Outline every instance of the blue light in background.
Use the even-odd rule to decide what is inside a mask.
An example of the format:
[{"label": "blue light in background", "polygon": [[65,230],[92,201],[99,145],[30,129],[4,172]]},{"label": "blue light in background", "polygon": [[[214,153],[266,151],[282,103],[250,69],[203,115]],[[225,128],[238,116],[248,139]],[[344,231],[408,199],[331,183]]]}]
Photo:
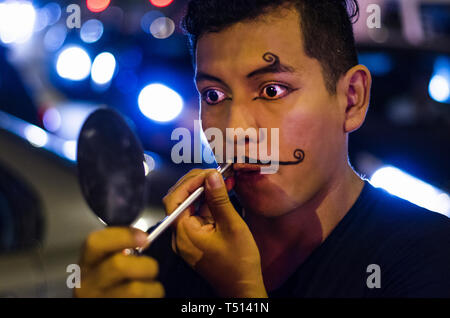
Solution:
[{"label": "blue light in background", "polygon": [[104,27],[101,21],[95,19],[91,19],[91,20],[86,21],[82,26],[80,30],[80,37],[83,42],[88,43],[94,43],[98,41],[102,36],[104,31]]},{"label": "blue light in background", "polygon": [[36,16],[36,12],[30,1],[7,1],[0,3],[0,39],[4,44],[21,43],[25,43],[30,39],[33,32]]},{"label": "blue light in background", "polygon": [[383,76],[387,74],[392,70],[393,66],[393,62],[391,56],[385,53],[377,52],[379,53],[363,53],[359,54],[358,58],[360,63],[366,66],[371,72],[373,74],[377,76]]},{"label": "blue light in background", "polygon": [[112,54],[108,52],[103,52],[98,55],[94,60],[91,71],[91,78],[95,83],[100,85],[104,85],[108,83],[112,80],[116,67],[116,60]]},{"label": "blue light in background", "polygon": [[36,13],[36,20],[34,28],[34,32],[39,32],[45,29],[49,24],[49,15],[46,9],[44,8],[40,8],[42,9],[38,9]]},{"label": "blue light in background", "polygon": [[434,67],[434,72],[431,78],[429,83],[428,90],[430,97],[434,100],[438,102],[445,103],[450,103],[450,59],[445,57],[439,57],[436,61]]},{"label": "blue light in background", "polygon": [[57,136],[66,140],[75,140],[78,138],[81,128],[83,124],[90,114],[98,108],[98,105],[82,102],[66,102],[57,106],[57,107],[61,120],[60,128],[54,132]]},{"label": "blue light in background", "polygon": [[51,132],[55,132],[59,130],[61,126],[62,121],[61,116],[59,112],[56,108],[50,108],[45,111],[43,118],[43,122],[45,129]]},{"label": "blue light in background", "polygon": [[48,136],[46,132],[42,129],[36,126],[32,125],[27,125],[24,130],[24,134],[26,139],[34,146],[39,148],[43,147],[47,144],[48,140]]},{"label": "blue light in background", "polygon": [[121,67],[131,68],[135,68],[139,66],[141,64],[143,57],[143,53],[141,48],[137,46],[135,46],[126,49],[120,53],[119,57],[118,55],[118,60]]},{"label": "blue light in background", "polygon": [[76,150],[76,141],[70,140],[64,139],[54,134],[47,132],[40,128],[16,117],[4,112],[0,111],[0,127],[21,138],[25,139],[35,147],[41,148],[51,152],[65,159],[75,162],[74,155],[74,147]]},{"label": "blue light in background", "polygon": [[62,149],[64,156],[68,159],[72,161],[76,161],[77,153],[77,141],[75,140],[68,140],[70,141],[65,141],[63,144],[63,149]]},{"label": "blue light in background", "polygon": [[155,10],[152,10],[143,15],[142,19],[141,20],[141,27],[144,32],[148,34],[150,34],[150,28],[152,24],[156,19],[160,18],[165,17],[165,15],[159,11]]},{"label": "blue light in background", "polygon": [[435,212],[441,213],[447,216],[450,216],[450,196],[446,193],[425,182],[414,177],[393,166],[383,166],[374,172],[370,180],[371,184],[376,187],[380,187],[392,194],[411,202],[412,203]]},{"label": "blue light in background", "polygon": [[445,102],[449,99],[450,95],[450,84],[448,80],[443,76],[435,74],[431,79],[429,85],[429,93],[432,98],[436,101],[441,102]]},{"label": "blue light in background", "polygon": [[48,25],[52,25],[59,21],[59,20],[61,17],[61,8],[59,4],[54,2],[50,2],[52,3],[49,3],[42,8],[47,16],[47,21]]},{"label": "blue light in background", "polygon": [[153,36],[158,39],[165,39],[171,36],[175,30],[175,24],[173,20],[169,18],[165,17],[162,17],[157,19],[152,23],[150,27],[150,31]]},{"label": "blue light in background", "polygon": [[74,46],[62,50],[57,59],[57,63],[56,67],[58,75],[63,78],[75,81],[79,81],[84,79],[90,74],[91,66],[91,60],[89,56],[85,50],[79,47]]},{"label": "blue light in background", "polygon": [[143,88],[138,97],[138,103],[140,111],[148,118],[159,122],[167,122],[176,118],[181,112],[183,108],[183,101],[179,94],[167,87],[161,84],[151,84]]},{"label": "blue light in background", "polygon": [[65,41],[67,36],[67,29],[64,25],[60,24],[58,24],[49,28],[44,37],[44,46],[48,51],[52,52],[57,50],[61,48]]},{"label": "blue light in background", "polygon": [[116,87],[117,87],[119,91],[123,94],[127,94],[132,93],[137,89],[138,81],[138,77],[136,73],[132,70],[120,70],[115,80]]},{"label": "blue light in background", "polygon": [[154,158],[148,153],[145,153],[144,156],[144,168],[145,174],[146,176],[156,168],[156,162]]}]

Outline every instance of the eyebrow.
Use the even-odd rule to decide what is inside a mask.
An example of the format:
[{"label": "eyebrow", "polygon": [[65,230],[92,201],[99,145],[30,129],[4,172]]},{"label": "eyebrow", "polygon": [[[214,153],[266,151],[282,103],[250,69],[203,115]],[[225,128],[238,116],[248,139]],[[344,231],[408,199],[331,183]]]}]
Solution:
[{"label": "eyebrow", "polygon": [[[295,69],[291,66],[286,65],[279,63],[275,63],[255,70],[246,75],[246,78],[250,79],[255,77],[259,75],[279,73],[294,73]],[[227,86],[225,82],[219,78],[215,76],[202,72],[198,72],[195,77],[195,82],[204,81],[214,81],[222,84]]]}]

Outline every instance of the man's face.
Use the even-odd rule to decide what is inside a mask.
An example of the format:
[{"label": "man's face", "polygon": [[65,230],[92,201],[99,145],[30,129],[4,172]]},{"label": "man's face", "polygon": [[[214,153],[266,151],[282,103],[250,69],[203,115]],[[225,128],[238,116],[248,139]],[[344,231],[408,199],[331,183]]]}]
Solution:
[{"label": "man's face", "polygon": [[[297,149],[302,149],[305,153],[304,161],[297,165],[280,166],[276,174],[255,175],[244,173],[236,177],[235,190],[244,208],[248,211],[266,216],[279,216],[287,213],[309,201],[316,194],[327,185],[327,181],[343,167],[343,160],[347,159],[346,135],[343,128],[345,112],[342,111],[342,96],[330,94],[327,90],[321,66],[318,60],[309,57],[305,54],[300,26],[299,14],[293,9],[282,9],[266,15],[255,21],[238,23],[218,33],[207,33],[198,40],[196,61],[197,87],[201,97],[201,118],[204,130],[211,127],[217,127],[223,132],[225,145],[226,128],[258,129],[267,128],[269,133],[272,128],[279,128],[279,161],[294,161],[293,153]],[[272,65],[279,58],[278,68],[269,68],[269,72],[257,72],[250,76],[254,71]],[[255,140],[247,140],[247,144],[259,142]],[[270,152],[270,134],[267,145]]]}]

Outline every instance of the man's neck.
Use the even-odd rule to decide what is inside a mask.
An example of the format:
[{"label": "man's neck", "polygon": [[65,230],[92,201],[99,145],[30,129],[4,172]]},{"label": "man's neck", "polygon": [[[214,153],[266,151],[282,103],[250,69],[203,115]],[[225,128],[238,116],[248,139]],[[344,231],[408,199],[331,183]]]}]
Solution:
[{"label": "man's neck", "polygon": [[353,205],[359,196],[364,185],[364,181],[359,178],[348,165],[344,173],[331,179],[329,183],[320,190],[311,200],[280,217],[274,218],[267,218],[250,212],[246,218],[260,251],[262,266],[266,287],[269,291],[278,288],[312,252],[316,248],[324,241]]}]

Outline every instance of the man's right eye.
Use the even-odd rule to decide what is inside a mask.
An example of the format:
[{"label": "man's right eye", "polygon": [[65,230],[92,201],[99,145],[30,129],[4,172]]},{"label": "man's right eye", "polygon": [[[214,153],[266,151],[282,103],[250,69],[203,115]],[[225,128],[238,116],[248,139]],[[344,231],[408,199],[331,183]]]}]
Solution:
[{"label": "man's right eye", "polygon": [[221,102],[226,99],[226,95],[222,91],[215,89],[208,89],[202,93],[202,100],[204,100],[207,104],[211,105],[215,105],[220,103]]}]

